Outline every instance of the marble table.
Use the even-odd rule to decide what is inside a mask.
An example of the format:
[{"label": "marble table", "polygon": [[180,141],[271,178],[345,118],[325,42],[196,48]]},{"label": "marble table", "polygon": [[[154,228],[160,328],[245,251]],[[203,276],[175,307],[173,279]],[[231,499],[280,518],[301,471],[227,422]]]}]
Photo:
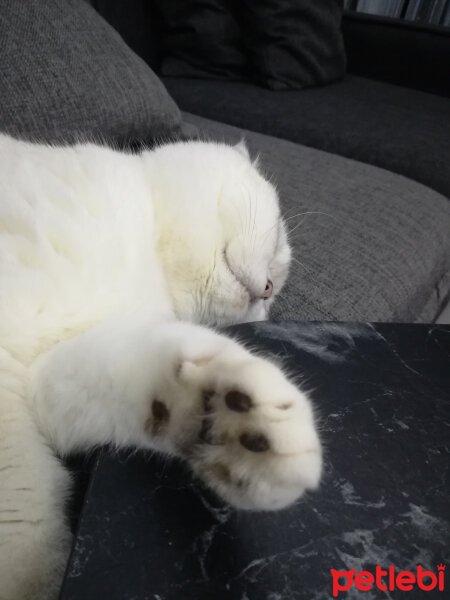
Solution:
[{"label": "marble table", "polygon": [[[311,323],[261,323],[239,326],[228,330],[270,354],[282,356],[291,371],[301,374],[320,414],[320,428],[325,450],[325,470],[320,490],[310,493],[291,508],[276,513],[241,513],[223,504],[190,475],[184,465],[141,453],[100,451],[95,459],[60,600],[298,600],[322,600],[333,598],[331,569],[375,572],[376,566],[416,572],[418,565],[437,574],[437,564],[450,565],[450,326],[422,325]],[[359,592],[354,586],[347,591],[339,591],[338,598],[403,598],[406,594],[397,590]],[[450,577],[446,572],[445,592],[416,590],[406,597],[431,599],[449,597]]]}]

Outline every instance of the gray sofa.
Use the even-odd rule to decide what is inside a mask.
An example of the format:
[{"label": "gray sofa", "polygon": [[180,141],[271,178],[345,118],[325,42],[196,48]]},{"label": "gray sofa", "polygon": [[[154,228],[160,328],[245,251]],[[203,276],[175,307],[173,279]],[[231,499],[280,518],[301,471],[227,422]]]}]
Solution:
[{"label": "gray sofa", "polygon": [[252,154],[259,154],[264,171],[275,180],[291,232],[294,256],[289,282],[273,311],[274,320],[320,320],[421,322],[437,320],[448,302],[450,290],[450,231],[449,176],[450,104],[447,98],[351,75],[335,85],[293,92],[273,92],[248,83],[166,78],[164,82],[170,95],[157,75],[89,5],[81,0],[30,0],[26,4],[7,0],[0,16],[0,130],[22,137],[69,144],[80,137],[128,147],[179,138],[196,137],[234,142],[245,136]]}]

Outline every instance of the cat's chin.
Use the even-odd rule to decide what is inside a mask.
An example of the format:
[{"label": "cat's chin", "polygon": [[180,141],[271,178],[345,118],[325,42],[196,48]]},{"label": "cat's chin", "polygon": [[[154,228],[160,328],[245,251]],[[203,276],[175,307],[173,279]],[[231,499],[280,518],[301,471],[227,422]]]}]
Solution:
[{"label": "cat's chin", "polygon": [[263,300],[258,300],[258,301],[251,303],[248,310],[244,316],[239,322],[248,322],[263,321],[268,319],[268,312],[267,301]]},{"label": "cat's chin", "polygon": [[176,313],[178,319],[184,321],[190,321],[200,325],[205,325],[218,328],[247,323],[267,320],[269,317],[269,308],[273,300],[266,301],[262,300],[258,300],[255,302],[250,303],[245,311],[243,311],[225,314],[212,314],[208,315],[202,314],[200,319],[196,319],[196,315],[191,315],[187,316],[179,313]]},{"label": "cat's chin", "polygon": [[240,314],[234,316],[228,315],[222,317],[222,318],[211,321],[208,325],[215,327],[223,327],[245,323],[260,321],[264,321],[268,319],[269,312],[267,302],[259,299],[258,301],[251,303],[246,311]]}]

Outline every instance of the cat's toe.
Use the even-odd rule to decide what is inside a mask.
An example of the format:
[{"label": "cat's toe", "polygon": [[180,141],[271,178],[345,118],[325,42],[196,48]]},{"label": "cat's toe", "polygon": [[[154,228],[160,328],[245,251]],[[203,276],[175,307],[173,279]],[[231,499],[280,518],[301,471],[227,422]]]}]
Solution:
[{"label": "cat's toe", "polygon": [[246,431],[239,436],[239,441],[242,446],[246,449],[251,452],[267,452],[270,448],[270,444],[266,436],[262,433],[254,432],[250,432]]},{"label": "cat's toe", "polygon": [[288,381],[277,367],[259,358],[241,365],[210,365],[217,369],[216,385],[203,394],[203,417],[198,440],[191,462],[195,472],[223,497],[239,508],[267,510],[281,508],[292,503],[307,490],[317,487],[320,479],[322,462],[321,446],[315,425],[311,405],[307,397]]},{"label": "cat's toe", "polygon": [[237,390],[233,390],[225,394],[225,402],[228,408],[236,412],[248,412],[252,406],[252,400],[249,395],[246,394]]}]

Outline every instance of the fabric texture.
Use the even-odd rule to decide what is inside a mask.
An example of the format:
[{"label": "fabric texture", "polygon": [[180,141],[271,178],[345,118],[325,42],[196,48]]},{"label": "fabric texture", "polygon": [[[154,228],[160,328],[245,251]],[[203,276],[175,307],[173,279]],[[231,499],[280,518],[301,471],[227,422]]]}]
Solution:
[{"label": "fabric texture", "polygon": [[345,69],[345,53],[340,27],[342,9],[340,0],[298,0],[294,3],[289,0],[171,0],[154,0],[162,17],[164,57],[161,70],[163,75],[193,77],[236,79],[252,78],[262,85],[274,89],[297,89],[327,83],[343,76]]},{"label": "fabric texture", "polygon": [[274,90],[297,89],[325,84],[343,77],[345,72],[345,52],[340,28],[342,13],[341,1],[337,0],[298,0],[294,2],[290,0],[240,0],[240,13],[245,34],[243,41],[255,79],[260,83]]},{"label": "fabric texture", "polygon": [[185,120],[197,126],[203,137],[235,143],[244,136],[253,156],[259,155],[264,172],[276,183],[294,251],[291,272],[286,286],[274,306],[272,316],[279,320],[324,320],[409,322],[433,320],[445,304],[450,292],[450,204],[446,198],[425,186],[387,171],[325,152],[185,114]]},{"label": "fabric texture", "polygon": [[236,126],[271,135],[382,167],[420,182],[450,197],[450,101],[442,97],[359,77],[347,76],[343,81],[326,87],[278,93],[241,82],[217,82],[183,79],[164,79],[168,89],[182,110]]},{"label": "fabric texture", "polygon": [[190,76],[197,77],[242,79],[247,71],[247,63],[242,48],[240,27],[233,14],[234,0],[155,0],[155,5],[161,17],[163,24],[162,40],[164,57],[161,68],[162,74],[173,76]]},{"label": "fabric texture", "polygon": [[180,112],[158,78],[144,62],[128,48],[121,38],[88,4],[81,0],[28,0],[24,2],[5,0],[1,3],[0,20],[0,130],[29,139],[70,142],[79,139],[111,139],[119,143],[136,138],[149,140],[177,136],[183,133]]}]

